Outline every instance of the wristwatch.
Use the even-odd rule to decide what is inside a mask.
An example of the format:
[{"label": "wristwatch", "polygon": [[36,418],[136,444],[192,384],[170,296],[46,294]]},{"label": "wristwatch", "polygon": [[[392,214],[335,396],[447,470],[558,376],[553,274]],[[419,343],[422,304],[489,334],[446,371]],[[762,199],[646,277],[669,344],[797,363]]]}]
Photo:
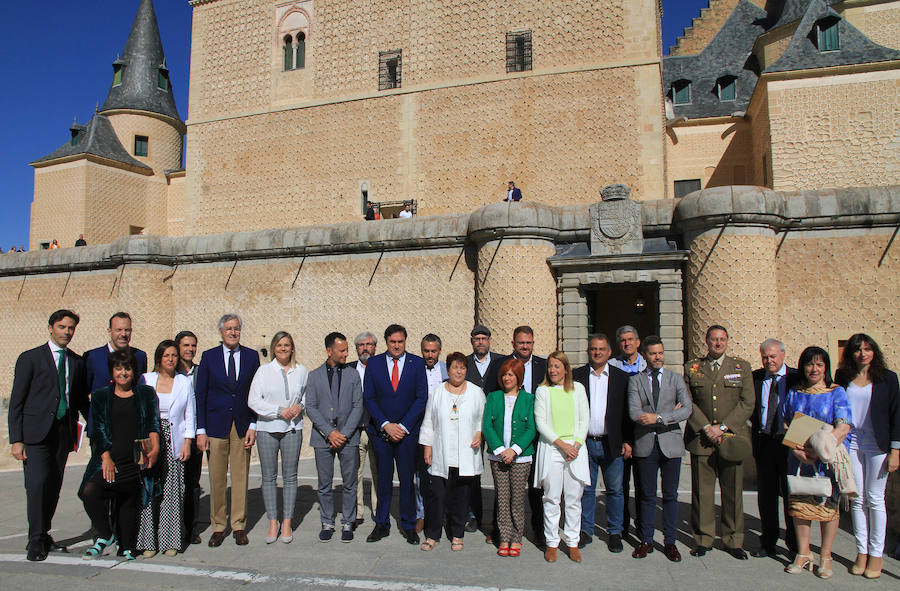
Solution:
[{"label": "wristwatch", "polygon": [[727,431],[728,429],[726,425],[722,424],[720,424],[719,427],[720,429],[723,433]]}]

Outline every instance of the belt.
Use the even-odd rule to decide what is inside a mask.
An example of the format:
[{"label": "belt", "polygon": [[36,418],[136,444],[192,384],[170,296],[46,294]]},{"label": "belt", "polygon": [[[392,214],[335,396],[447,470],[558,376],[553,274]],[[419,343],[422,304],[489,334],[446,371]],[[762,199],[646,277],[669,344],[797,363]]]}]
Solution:
[{"label": "belt", "polygon": [[597,441],[601,442],[607,440],[608,436],[606,435],[597,436],[587,435],[587,437],[586,437],[588,440]]}]

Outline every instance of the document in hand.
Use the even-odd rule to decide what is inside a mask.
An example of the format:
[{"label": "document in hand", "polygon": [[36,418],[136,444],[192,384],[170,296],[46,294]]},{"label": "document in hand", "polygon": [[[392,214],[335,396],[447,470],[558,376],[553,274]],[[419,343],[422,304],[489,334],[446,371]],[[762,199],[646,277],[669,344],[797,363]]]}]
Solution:
[{"label": "document in hand", "polygon": [[810,436],[824,426],[824,422],[804,414],[798,412],[795,413],[783,440],[784,445],[792,448],[805,445]]}]

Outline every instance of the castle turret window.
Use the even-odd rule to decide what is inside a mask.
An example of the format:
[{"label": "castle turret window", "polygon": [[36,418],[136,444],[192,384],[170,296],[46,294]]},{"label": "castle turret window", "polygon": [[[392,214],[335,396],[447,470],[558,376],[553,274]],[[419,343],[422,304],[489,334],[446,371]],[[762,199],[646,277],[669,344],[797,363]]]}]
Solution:
[{"label": "castle turret window", "polygon": [[149,149],[149,138],[145,136],[136,135],[134,139],[134,155],[141,157],[147,157]]},{"label": "castle turret window", "polygon": [[114,73],[113,86],[118,86],[122,84],[123,69],[124,69],[122,64],[114,64]]},{"label": "castle turret window", "polygon": [[723,76],[717,80],[716,85],[717,94],[720,101],[724,102],[727,101],[736,101],[736,77],[732,76]]},{"label": "castle turret window", "polygon": [[817,47],[820,52],[831,51],[836,51],[840,49],[839,25],[840,19],[834,18],[824,19],[816,23],[815,31],[816,35],[816,43]]},{"label": "castle turret window", "polygon": [[676,105],[691,104],[691,81],[682,79],[672,83],[671,91],[673,102]]},{"label": "castle turret window", "polygon": [[169,84],[168,71],[162,68],[161,67],[158,71],[157,85],[159,90],[167,91],[169,88]]}]

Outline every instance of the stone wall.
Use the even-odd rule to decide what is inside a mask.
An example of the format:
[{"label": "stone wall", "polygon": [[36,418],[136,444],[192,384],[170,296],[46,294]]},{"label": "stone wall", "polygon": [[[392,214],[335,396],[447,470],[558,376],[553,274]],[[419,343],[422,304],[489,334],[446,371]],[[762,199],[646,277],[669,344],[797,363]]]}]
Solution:
[{"label": "stone wall", "polygon": [[900,50],[900,0],[891,2],[884,2],[872,5],[847,8],[842,12],[845,18],[874,42],[887,47]]},{"label": "stone wall", "polygon": [[900,182],[900,145],[897,134],[897,114],[900,110],[900,70],[895,70],[769,82],[768,92],[774,189],[781,190],[819,189],[894,184]]},{"label": "stone wall", "polygon": [[29,250],[40,249],[40,244],[57,239],[62,247],[72,246],[80,233],[84,233],[87,225],[85,195],[87,194],[88,168],[94,165],[85,160],[81,160],[43,168],[34,168],[34,198],[31,204],[30,215]]},{"label": "stone wall", "polygon": [[725,123],[720,123],[676,125],[667,130],[667,176],[671,186],[677,180],[700,179],[702,188],[753,182],[754,176],[754,160],[752,156],[752,140],[751,125],[746,119],[737,118]]}]

